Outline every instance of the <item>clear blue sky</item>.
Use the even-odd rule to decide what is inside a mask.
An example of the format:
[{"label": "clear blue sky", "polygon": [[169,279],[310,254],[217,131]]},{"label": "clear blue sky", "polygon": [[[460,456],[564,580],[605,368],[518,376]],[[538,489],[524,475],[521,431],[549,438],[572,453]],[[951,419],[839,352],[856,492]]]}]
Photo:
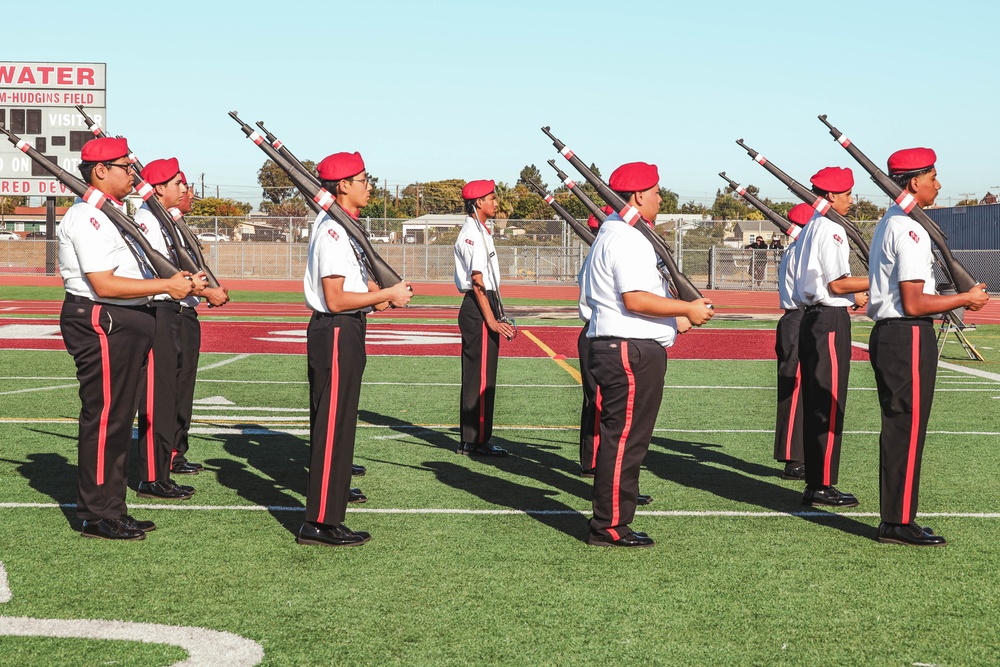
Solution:
[{"label": "clear blue sky", "polygon": [[524,164],[535,163],[551,186],[556,179],[544,161],[557,155],[538,127],[546,124],[587,162],[595,162],[606,175],[620,163],[639,159],[659,164],[662,184],[687,199],[711,203],[723,169],[738,182],[760,186],[764,195],[790,200],[792,196],[733,142],[740,137],[802,182],[821,166],[834,164],[855,167],[858,194],[883,202],[879,191],[815,117],[823,112],[879,165],[896,148],[926,145],[937,150],[943,203],[999,185],[995,5],[982,2],[677,2],[563,2],[511,0],[490,3],[377,0],[216,3],[184,0],[156,4],[91,7],[77,2],[45,2],[45,15],[5,31],[1,60],[107,62],[108,131],[127,136],[140,159],[177,155],[190,178],[203,172],[208,191],[259,204],[256,173],[265,158],[226,114],[235,108],[247,122],[262,120],[301,158],[317,159],[339,150],[361,150],[370,171],[391,186],[446,178],[515,180]]}]

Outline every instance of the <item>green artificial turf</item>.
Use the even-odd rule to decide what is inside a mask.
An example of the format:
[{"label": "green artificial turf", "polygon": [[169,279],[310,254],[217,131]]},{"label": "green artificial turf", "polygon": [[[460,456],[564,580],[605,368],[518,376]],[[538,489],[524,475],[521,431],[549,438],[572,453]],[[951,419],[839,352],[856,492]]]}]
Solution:
[{"label": "green artificial turf", "polygon": [[[226,630],[262,644],[265,665],[812,665],[996,665],[1000,659],[995,619],[1000,617],[997,498],[996,464],[999,383],[941,369],[924,460],[920,500],[921,520],[949,539],[948,547],[925,550],[877,544],[879,412],[869,363],[852,363],[839,486],[862,500],[859,508],[799,517],[802,483],[783,481],[772,458],[775,362],[669,360],[664,398],[639,485],[655,499],[632,523],[658,541],[653,549],[632,551],[586,547],[591,481],[578,476],[579,385],[564,369],[549,359],[500,359],[494,442],[512,451],[506,460],[456,457],[459,366],[458,358],[369,356],[362,393],[355,461],[368,467],[367,476],[353,480],[371,499],[348,510],[347,525],[375,536],[362,548],[336,549],[295,545],[294,532],[302,522],[308,448],[308,392],[305,357],[256,355],[201,372],[195,400],[223,397],[232,405],[198,404],[190,459],[205,463],[206,472],[177,480],[197,487],[194,499],[181,503],[128,497],[132,513],[159,526],[144,542],[120,543],[81,539],[73,509],[51,505],[75,503],[76,386],[68,353],[0,350],[0,503],[41,503],[42,507],[0,505],[0,553],[13,595],[0,616],[112,619]],[[124,642],[0,637],[0,664],[40,666],[83,664],[160,665],[184,659],[180,648]],[[982,347],[994,347],[997,327],[982,327],[968,335]],[[202,367],[237,355],[202,354]]]}]

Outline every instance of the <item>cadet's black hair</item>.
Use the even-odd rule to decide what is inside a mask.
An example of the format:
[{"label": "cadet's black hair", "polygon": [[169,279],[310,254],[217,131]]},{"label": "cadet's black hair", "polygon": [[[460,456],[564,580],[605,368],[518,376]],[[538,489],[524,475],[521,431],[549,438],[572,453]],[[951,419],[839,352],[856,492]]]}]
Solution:
[{"label": "cadet's black hair", "polygon": [[935,164],[924,169],[905,172],[897,174],[891,174],[890,177],[895,183],[905,190],[907,189],[910,179],[917,177],[930,172],[935,168]]}]

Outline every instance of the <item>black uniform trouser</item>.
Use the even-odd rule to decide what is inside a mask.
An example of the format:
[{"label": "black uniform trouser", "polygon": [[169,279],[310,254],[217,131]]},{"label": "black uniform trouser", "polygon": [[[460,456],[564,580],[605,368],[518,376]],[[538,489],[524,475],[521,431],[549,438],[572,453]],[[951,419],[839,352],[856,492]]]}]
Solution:
[{"label": "black uniform trouser", "polygon": [[[462,339],[462,364],[460,409],[461,441],[477,444],[488,442],[492,435],[498,355],[500,335],[488,329],[474,295],[470,289],[463,300],[459,311],[458,322]],[[497,312],[495,291],[488,291],[487,296],[493,312]]]},{"label": "black uniform trouser", "polygon": [[365,337],[367,320],[363,314],[329,314],[314,312],[307,329],[308,375],[310,390],[310,458],[307,493],[306,520],[314,523],[336,525],[344,522],[351,477],[361,382],[366,363]]},{"label": "black uniform trouser", "polygon": [[187,462],[186,455],[189,448],[188,435],[191,425],[195,387],[200,354],[201,332],[196,308],[182,307],[180,315],[180,350],[176,399],[176,434],[173,446],[172,465]]},{"label": "black uniform trouser", "polygon": [[78,441],[78,516],[83,520],[116,519],[127,513],[126,496],[129,452],[132,435],[132,425],[148,352],[152,342],[156,322],[148,308],[111,305],[68,294],[60,315],[60,330],[66,347],[76,364],[81,406]]},{"label": "black uniform trouser", "polygon": [[800,328],[803,312],[799,310],[788,310],[777,323],[775,349],[777,360],[777,406],[774,448],[774,457],[776,461],[803,463],[803,412],[801,402],[801,378],[798,349]]},{"label": "black uniform trouser", "polygon": [[172,453],[177,432],[177,391],[181,352],[181,324],[180,305],[175,300],[152,302],[152,308],[156,324],[152,347],[149,352],[144,383],[139,399],[138,424],[138,455],[140,480],[144,482],[162,481],[169,479]]},{"label": "black uniform trouser", "polygon": [[594,483],[593,514],[590,524],[592,533],[619,539],[632,533],[629,523],[634,517],[639,489],[638,480],[641,464],[647,452],[662,398],[667,359],[665,348],[652,339],[590,338],[590,364],[601,395],[600,445],[598,449]]},{"label": "black uniform trouser", "polygon": [[877,321],[870,336],[870,358],[875,374],[882,417],[880,440],[880,508],[882,521],[892,523],[908,523],[914,520],[917,510],[922,453],[934,393],[937,365],[937,352],[933,324],[930,318],[902,318]]},{"label": "black uniform trouser", "polygon": [[578,348],[583,394],[580,429],[580,469],[586,471],[593,470],[596,466],[597,452],[600,440],[601,398],[600,393],[593,375],[589,358],[589,342],[586,336],[589,324],[585,324],[578,338]]},{"label": "black uniform trouser", "polygon": [[803,449],[807,486],[814,487],[835,485],[838,481],[840,454],[851,358],[850,317],[844,307],[816,306],[806,308],[802,318],[799,340],[799,353],[803,410]]}]

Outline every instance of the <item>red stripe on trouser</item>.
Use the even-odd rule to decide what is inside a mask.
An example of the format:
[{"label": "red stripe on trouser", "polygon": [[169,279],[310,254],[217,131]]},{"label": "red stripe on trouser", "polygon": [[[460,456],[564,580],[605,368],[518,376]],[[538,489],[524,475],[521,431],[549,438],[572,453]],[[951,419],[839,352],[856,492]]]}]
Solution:
[{"label": "red stripe on trouser", "polygon": [[146,397],[147,409],[147,421],[146,428],[147,450],[146,454],[147,462],[147,479],[152,482],[157,480],[155,461],[154,430],[155,369],[155,359],[152,348],[148,354],[147,369]]},{"label": "red stripe on trouser", "polygon": [[920,351],[920,326],[912,326],[911,366],[912,386],[911,427],[904,486],[902,509],[902,521],[908,522],[912,519],[910,515],[916,457],[920,430],[920,375],[919,371]]},{"label": "red stripe on trouser", "polygon": [[108,340],[105,333],[99,323],[101,307],[96,304],[92,311],[91,323],[100,341],[102,365],[102,392],[103,402],[99,426],[97,450],[97,462],[96,481],[97,485],[103,485],[104,481],[105,453],[107,437],[107,430],[111,401],[111,377]]},{"label": "red stripe on trouser", "polygon": [[338,349],[340,328],[336,327],[334,331],[334,335],[332,352],[330,400],[328,412],[328,417],[320,494],[320,502],[317,523],[324,523],[327,502],[329,481],[331,472],[333,452],[335,444],[334,439],[339,383],[339,370]]},{"label": "red stripe on trouser", "polygon": [[481,370],[481,381],[479,395],[479,410],[480,408],[478,435],[477,439],[478,443],[482,443],[484,438],[485,426],[485,405],[486,401],[485,396],[487,385],[488,343],[488,338],[489,332],[484,322],[482,328]]},{"label": "red stripe on trouser", "polygon": [[836,348],[835,332],[828,332],[828,347],[831,365],[831,405],[827,441],[824,459],[823,484],[827,486],[831,485],[831,463],[835,441],[836,420],[838,405],[838,386],[839,372]]},{"label": "red stripe on trouser", "polygon": [[600,441],[601,404],[601,397],[600,388],[598,387],[595,392],[594,402],[595,408],[595,412],[594,427],[592,441],[592,458],[589,466],[591,470],[596,469],[598,448]]},{"label": "red stripe on trouser", "polygon": [[[628,358],[628,344],[625,340],[621,342],[621,355],[623,366],[628,382],[628,396],[623,430],[619,443],[613,480],[613,495],[611,525],[618,525],[620,520],[620,497],[621,471],[626,443],[631,430],[635,395],[635,379]],[[615,529],[608,529],[615,541],[622,537]]]},{"label": "red stripe on trouser", "polygon": [[785,454],[785,459],[790,461],[792,458],[792,444],[794,432],[795,415],[797,407],[801,384],[801,366],[797,364],[795,381],[788,418]]}]

